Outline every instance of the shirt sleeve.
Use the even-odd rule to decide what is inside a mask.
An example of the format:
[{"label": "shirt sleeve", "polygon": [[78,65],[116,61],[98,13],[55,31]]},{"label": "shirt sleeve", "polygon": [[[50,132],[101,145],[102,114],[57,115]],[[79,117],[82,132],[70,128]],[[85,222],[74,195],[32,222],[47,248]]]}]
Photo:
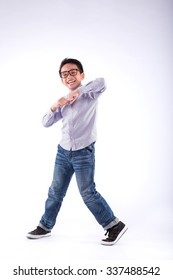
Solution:
[{"label": "shirt sleeve", "polygon": [[55,123],[55,122],[59,121],[62,117],[61,111],[60,108],[58,109],[56,110],[58,111],[52,112],[51,109],[48,111],[46,113],[43,117],[42,119],[42,123],[44,127],[49,127]]},{"label": "shirt sleeve", "polygon": [[79,89],[80,95],[93,99],[95,99],[99,97],[101,93],[105,91],[106,87],[104,78],[98,78],[95,80],[90,82],[85,85],[80,87]]}]

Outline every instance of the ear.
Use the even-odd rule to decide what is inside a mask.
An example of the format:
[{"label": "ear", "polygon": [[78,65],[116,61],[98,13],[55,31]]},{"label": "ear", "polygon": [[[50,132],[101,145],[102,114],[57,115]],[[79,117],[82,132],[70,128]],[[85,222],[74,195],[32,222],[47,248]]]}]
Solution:
[{"label": "ear", "polygon": [[81,74],[82,81],[85,77],[85,73],[84,72],[82,73]]}]

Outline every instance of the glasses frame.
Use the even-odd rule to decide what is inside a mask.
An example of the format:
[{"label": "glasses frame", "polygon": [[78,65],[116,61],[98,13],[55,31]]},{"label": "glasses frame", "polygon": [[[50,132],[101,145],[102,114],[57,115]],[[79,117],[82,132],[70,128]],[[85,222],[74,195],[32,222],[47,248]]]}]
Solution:
[{"label": "glasses frame", "polygon": [[[63,79],[66,79],[69,75],[74,76],[76,76],[78,71],[80,72],[80,70],[76,68],[75,69],[71,69],[68,71],[64,71],[60,73],[60,77]],[[74,72],[75,70],[75,74],[71,74],[73,70]]]}]

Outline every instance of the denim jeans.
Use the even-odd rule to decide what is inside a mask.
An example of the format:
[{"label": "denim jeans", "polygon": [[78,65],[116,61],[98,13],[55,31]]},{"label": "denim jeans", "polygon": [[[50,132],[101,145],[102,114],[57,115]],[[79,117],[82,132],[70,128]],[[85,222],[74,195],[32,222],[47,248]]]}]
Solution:
[{"label": "denim jeans", "polygon": [[58,213],[62,204],[63,199],[65,196],[70,182],[73,174],[75,173],[77,183],[80,193],[85,204],[94,216],[100,225],[105,229],[106,229],[116,224],[118,220],[114,215],[113,212],[108,204],[98,191],[97,193],[94,181],[95,159],[95,150],[94,143],[85,148],[80,150],[74,151],[70,151],[64,150],[59,144],[56,157],[54,169],[53,180],[48,192],[48,197],[45,204],[45,212],[40,221],[39,225],[44,229],[51,230],[55,224]]}]

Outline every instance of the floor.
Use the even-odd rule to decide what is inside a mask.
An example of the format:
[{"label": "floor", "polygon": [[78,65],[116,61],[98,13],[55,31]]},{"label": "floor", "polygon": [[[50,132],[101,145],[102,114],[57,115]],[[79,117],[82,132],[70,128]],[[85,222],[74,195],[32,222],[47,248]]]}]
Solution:
[{"label": "floor", "polygon": [[[65,219],[65,225],[61,218],[52,232],[53,236],[37,240],[30,240],[25,237],[27,227],[32,220],[24,221],[16,231],[8,230],[8,232],[3,232],[4,238],[1,239],[1,260],[3,264],[4,275],[10,277],[16,267],[45,267],[57,266],[57,264],[74,265],[81,264],[85,267],[87,263],[100,266],[120,264],[120,266],[127,264],[127,266],[131,265],[157,266],[166,261],[168,265],[170,261],[172,267],[173,253],[173,243],[171,231],[172,223],[172,218],[168,209],[164,209],[165,213],[164,223],[159,225],[153,222],[156,217],[156,211],[153,212],[150,218],[142,221],[138,220],[135,222],[129,219],[127,232],[124,235],[114,246],[106,246],[100,245],[100,239],[104,236],[104,232],[98,226],[94,219],[87,215],[87,212],[83,211],[84,220],[80,220],[80,227],[78,218],[70,219],[64,210],[61,216]],[[157,210],[157,215],[159,214]]]}]

